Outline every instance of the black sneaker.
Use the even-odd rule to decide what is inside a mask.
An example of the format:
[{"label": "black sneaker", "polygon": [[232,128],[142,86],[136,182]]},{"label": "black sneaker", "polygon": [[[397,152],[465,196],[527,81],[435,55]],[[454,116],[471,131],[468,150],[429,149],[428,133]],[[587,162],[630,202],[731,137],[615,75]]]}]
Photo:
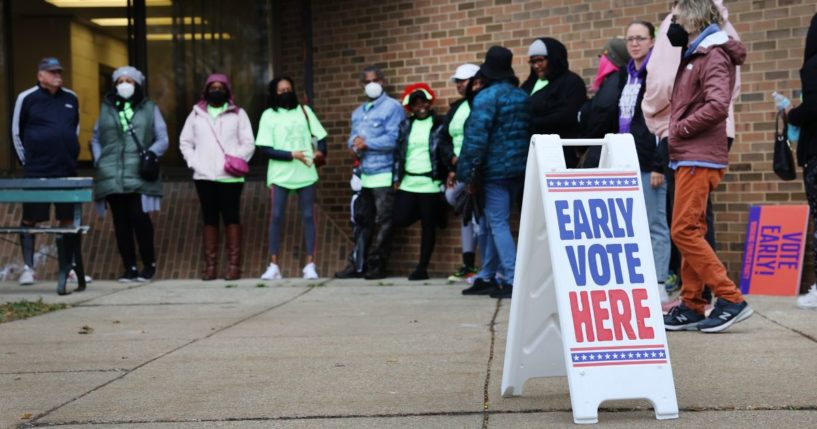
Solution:
[{"label": "black sneaker", "polygon": [[342,279],[362,278],[364,273],[357,271],[355,265],[349,264],[342,270],[335,273],[335,278]]},{"label": "black sneaker", "polygon": [[666,330],[670,331],[693,330],[698,330],[698,323],[704,320],[704,316],[691,310],[682,303],[671,309],[664,317],[664,322]]},{"label": "black sneaker", "polygon": [[426,269],[417,268],[408,276],[408,280],[412,281],[425,280],[429,279],[430,278]]},{"label": "black sneaker", "polygon": [[155,275],[156,271],[156,263],[151,263],[153,264],[146,265],[143,269],[138,276],[137,281],[142,282],[148,282],[152,280]]},{"label": "black sneaker", "polygon": [[495,280],[487,280],[480,278],[476,278],[473,285],[466,289],[462,290],[462,295],[490,295],[490,294],[498,291],[499,287]]},{"label": "black sneaker", "polygon": [[130,283],[138,281],[139,274],[135,266],[125,269],[125,271],[118,280],[121,283]]},{"label": "black sneaker", "polygon": [[716,302],[708,318],[698,324],[698,328],[701,332],[710,333],[720,332],[725,330],[735,323],[743,321],[753,314],[753,310],[746,301],[739,303],[733,303],[719,298]]},{"label": "black sneaker", "polygon": [[497,291],[490,294],[491,298],[503,299],[508,299],[512,298],[513,289],[513,285],[504,283],[499,286]]},{"label": "black sneaker", "polygon": [[366,271],[365,276],[364,274],[364,279],[369,280],[377,280],[386,278],[386,274],[385,269],[382,265],[375,265]]}]

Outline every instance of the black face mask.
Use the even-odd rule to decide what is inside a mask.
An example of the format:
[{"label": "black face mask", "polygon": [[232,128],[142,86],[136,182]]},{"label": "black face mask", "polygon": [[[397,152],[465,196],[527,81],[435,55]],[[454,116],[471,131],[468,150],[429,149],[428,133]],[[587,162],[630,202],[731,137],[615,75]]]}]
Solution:
[{"label": "black face mask", "polygon": [[277,100],[277,104],[285,109],[289,110],[293,109],[298,106],[298,101],[296,96],[294,92],[284,92],[284,93],[276,95]]},{"label": "black face mask", "polygon": [[679,47],[686,47],[689,41],[689,33],[679,24],[675,23],[671,23],[669,27],[667,32],[667,36],[672,46]]},{"label": "black face mask", "polygon": [[205,98],[208,103],[209,104],[216,107],[222,106],[228,99],[228,95],[226,91],[220,90],[213,90],[207,92]]}]

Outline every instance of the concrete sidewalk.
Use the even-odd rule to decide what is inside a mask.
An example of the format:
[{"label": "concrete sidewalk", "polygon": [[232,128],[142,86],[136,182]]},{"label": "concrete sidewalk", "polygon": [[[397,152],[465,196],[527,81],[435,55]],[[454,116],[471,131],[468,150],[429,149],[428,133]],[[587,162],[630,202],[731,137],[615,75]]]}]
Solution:
[{"label": "concrete sidewalk", "polygon": [[[26,287],[0,282],[0,301],[37,300],[72,303],[72,308],[21,321],[0,324],[0,427],[123,428],[143,429],[196,428],[435,428],[506,428],[573,427],[566,378],[530,380],[522,397],[503,399],[499,395],[510,301],[460,295],[461,285],[447,285],[444,281],[412,282],[392,278],[381,282],[325,280],[320,282],[243,280],[236,282],[164,281],[139,286],[95,281],[86,292],[58,298],[51,282]],[[671,333],[669,339],[681,418],[673,421],[656,421],[647,401],[605,402],[599,417],[601,426],[623,428],[652,427],[815,427],[817,420],[817,312],[794,309],[792,299],[749,297],[757,314],[723,334]]]}]

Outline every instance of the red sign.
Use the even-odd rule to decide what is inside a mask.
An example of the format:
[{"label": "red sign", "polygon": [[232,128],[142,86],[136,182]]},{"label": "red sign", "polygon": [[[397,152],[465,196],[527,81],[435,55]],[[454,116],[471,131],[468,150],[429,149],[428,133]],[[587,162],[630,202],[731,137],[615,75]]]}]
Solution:
[{"label": "red sign", "polygon": [[798,294],[802,272],[808,217],[808,205],[788,205],[786,206],[751,206],[748,222],[740,285],[742,293],[758,295],[793,296]]}]

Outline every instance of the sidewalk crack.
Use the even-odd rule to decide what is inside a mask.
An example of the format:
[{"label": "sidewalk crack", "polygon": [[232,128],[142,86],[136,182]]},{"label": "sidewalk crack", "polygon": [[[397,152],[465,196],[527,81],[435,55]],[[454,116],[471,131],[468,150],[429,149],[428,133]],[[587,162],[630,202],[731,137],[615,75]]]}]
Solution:
[{"label": "sidewalk crack", "polygon": [[486,376],[483,389],[484,400],[483,405],[483,418],[482,429],[487,429],[489,424],[490,416],[489,407],[490,409],[489,393],[492,363],[494,359],[496,336],[496,321],[503,299],[497,299],[495,309],[489,326],[489,330],[491,339],[490,344],[490,349],[487,364]]},{"label": "sidewalk crack", "polygon": [[799,330],[786,325],[771,318],[756,310],[755,309],[755,313],[761,317],[774,324],[785,329],[800,335],[813,342],[817,343],[817,339],[813,336]]}]

